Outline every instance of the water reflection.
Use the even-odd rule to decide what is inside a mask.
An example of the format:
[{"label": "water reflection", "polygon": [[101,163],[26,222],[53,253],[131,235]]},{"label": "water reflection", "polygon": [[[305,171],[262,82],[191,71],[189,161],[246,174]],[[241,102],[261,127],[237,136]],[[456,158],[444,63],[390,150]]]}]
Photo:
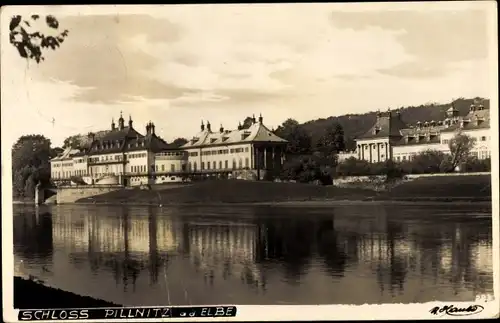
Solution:
[{"label": "water reflection", "polygon": [[[153,208],[58,206],[38,214],[29,209],[16,207],[14,219],[15,256],[32,264],[23,270],[30,271],[37,267],[50,267],[50,285],[128,305],[144,305],[161,304],[160,298],[176,304],[202,303],[275,304],[355,303],[408,302],[438,300],[472,300],[475,293],[492,291],[491,218],[481,218],[470,215],[473,210],[461,209],[453,217],[444,215],[450,209],[405,209],[393,207],[349,207],[322,209],[256,207],[252,208]],[[421,216],[430,212],[434,218]],[[67,279],[68,274],[77,279]]]}]

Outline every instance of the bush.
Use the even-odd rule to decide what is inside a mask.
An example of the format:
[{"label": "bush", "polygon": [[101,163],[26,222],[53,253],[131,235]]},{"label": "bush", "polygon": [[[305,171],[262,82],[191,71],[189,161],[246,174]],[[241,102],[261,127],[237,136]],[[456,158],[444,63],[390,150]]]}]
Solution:
[{"label": "bush", "polygon": [[352,157],[340,163],[336,167],[336,176],[366,176],[372,174],[372,167],[369,162]]},{"label": "bush", "polygon": [[466,172],[487,172],[491,171],[491,160],[490,158],[484,159],[481,160],[476,157],[471,157],[461,166],[461,171]]}]

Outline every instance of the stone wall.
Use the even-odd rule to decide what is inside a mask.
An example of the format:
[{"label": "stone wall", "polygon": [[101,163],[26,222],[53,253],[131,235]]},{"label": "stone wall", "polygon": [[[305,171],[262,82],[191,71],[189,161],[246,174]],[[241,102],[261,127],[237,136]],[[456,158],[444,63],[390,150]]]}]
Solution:
[{"label": "stone wall", "polygon": [[78,199],[85,198],[102,194],[118,190],[123,187],[119,185],[86,185],[82,186],[73,186],[57,187],[57,204],[73,203],[77,201]]}]

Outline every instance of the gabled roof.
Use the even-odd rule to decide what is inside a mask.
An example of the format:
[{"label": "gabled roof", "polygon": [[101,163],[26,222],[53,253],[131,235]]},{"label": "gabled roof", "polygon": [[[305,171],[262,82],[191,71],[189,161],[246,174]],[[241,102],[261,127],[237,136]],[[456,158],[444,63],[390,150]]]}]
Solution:
[{"label": "gabled roof", "polygon": [[256,122],[247,129],[235,130],[219,132],[212,132],[206,128],[202,131],[198,133],[187,143],[179,148],[186,149],[194,147],[212,146],[221,145],[226,145],[242,143],[261,142],[288,143],[285,139],[281,138],[276,135],[264,125],[260,122]]}]

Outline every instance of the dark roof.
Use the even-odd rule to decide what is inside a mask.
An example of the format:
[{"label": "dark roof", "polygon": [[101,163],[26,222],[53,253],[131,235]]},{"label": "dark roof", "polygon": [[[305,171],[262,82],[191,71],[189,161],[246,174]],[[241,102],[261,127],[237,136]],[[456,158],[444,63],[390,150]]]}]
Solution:
[{"label": "dark roof", "polygon": [[453,132],[459,130],[464,130],[489,129],[490,127],[490,113],[489,109],[482,109],[480,110],[470,111],[467,115],[460,119],[466,121],[462,126],[460,121],[456,123],[451,125],[447,128],[442,130],[442,132]]},{"label": "dark roof", "polygon": [[[122,129],[118,129],[102,132],[97,136],[90,133],[86,146],[78,153],[74,156],[95,155],[127,152],[132,151],[146,150],[154,152],[158,152],[166,150],[174,150],[178,149],[177,145],[169,144],[159,137],[154,133],[149,133],[145,136],[141,134],[131,127],[125,127]],[[93,135],[94,140],[91,139]]]},{"label": "dark roof", "polygon": [[[377,120],[373,126],[364,134],[357,139],[365,139],[388,138],[388,137],[395,138],[399,138],[402,137],[401,130],[409,127],[402,121],[398,112],[386,111],[388,112],[381,113],[377,116]],[[378,131],[374,130],[378,129]]]},{"label": "dark roof", "polygon": [[393,143],[394,146],[409,146],[418,145],[435,144],[439,144],[440,142],[440,138],[439,134],[438,134],[432,137],[432,140],[430,137],[420,138],[417,143],[417,141],[413,140],[406,142],[405,138],[401,138],[401,139]]}]

